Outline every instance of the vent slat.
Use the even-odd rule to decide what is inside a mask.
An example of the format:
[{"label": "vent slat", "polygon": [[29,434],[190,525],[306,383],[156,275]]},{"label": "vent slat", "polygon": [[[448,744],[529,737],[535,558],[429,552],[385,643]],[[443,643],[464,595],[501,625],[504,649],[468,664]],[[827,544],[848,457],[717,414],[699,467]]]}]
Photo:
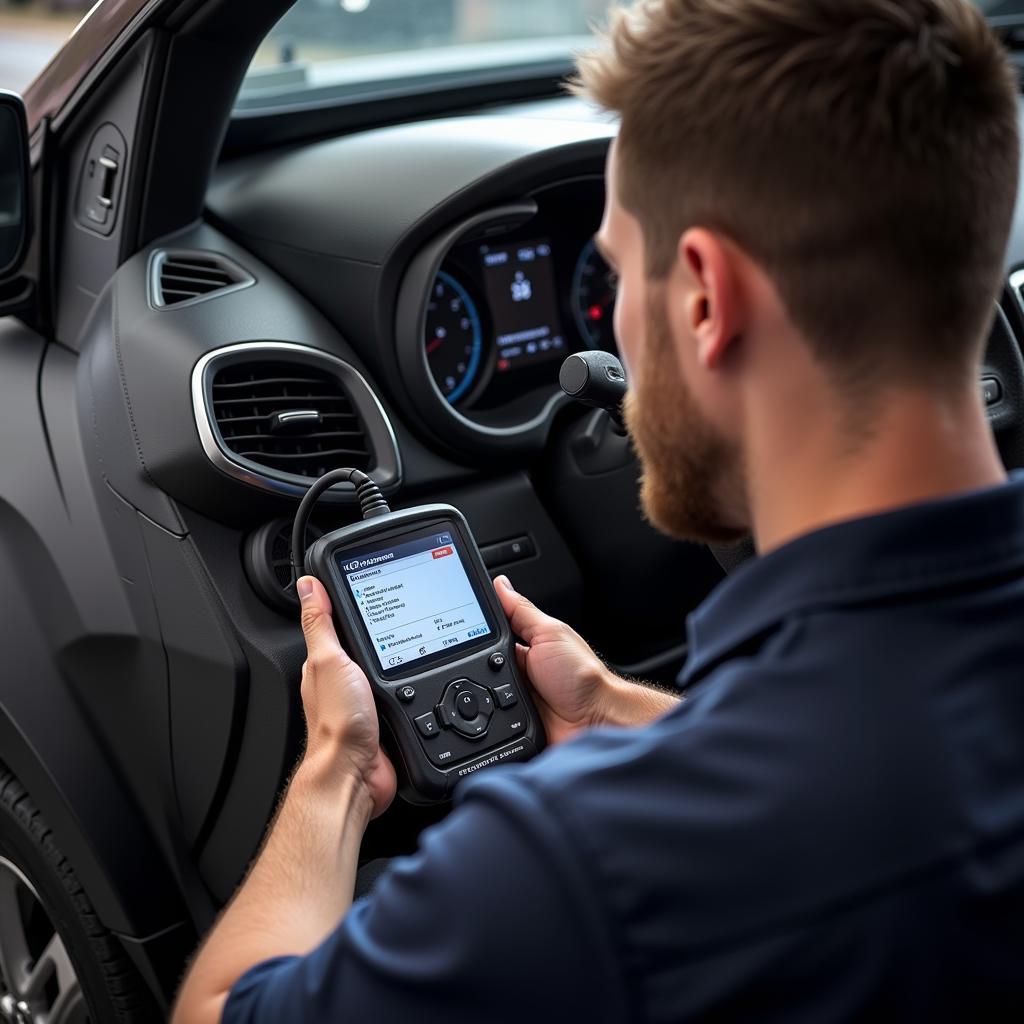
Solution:
[{"label": "vent slat", "polygon": [[287,377],[281,377],[266,379],[241,381],[232,383],[218,383],[213,385],[214,390],[234,390],[242,388],[250,388],[255,386],[264,387],[298,384],[313,386],[328,386],[321,380],[310,377],[301,377],[297,376]]},{"label": "vent slat", "polygon": [[173,262],[177,265],[189,268],[202,269],[220,269],[221,265],[218,261],[211,259],[205,259],[187,256],[178,254],[173,257]]},{"label": "vent slat", "polygon": [[319,451],[286,453],[282,452],[268,452],[263,450],[241,451],[236,454],[258,461],[279,460],[301,460],[320,459],[338,455],[353,456],[361,456],[366,453],[358,448],[347,448],[341,447]]},{"label": "vent slat", "polygon": [[[269,422],[279,409],[269,413],[245,416],[218,416],[219,424],[235,425],[248,422],[267,421],[269,431]],[[358,419],[358,415],[354,412],[343,413],[329,412],[321,412],[321,420]]]},{"label": "vent slat", "polygon": [[162,271],[206,278],[212,276],[219,277],[232,277],[224,265],[210,261],[201,263],[188,261],[173,257],[166,257]]},{"label": "vent slat", "polygon": [[350,400],[345,396],[325,394],[321,395],[300,395],[281,394],[277,395],[264,395],[222,399],[214,398],[212,403],[217,407],[273,403],[277,406],[283,403],[301,404],[305,402],[324,402],[341,403],[347,406],[351,406]]},{"label": "vent slat", "polygon": [[165,271],[161,275],[161,282],[165,284],[168,282],[214,288],[224,287],[233,282],[231,278],[225,274],[212,275],[205,277],[187,275],[183,273],[170,273]]},{"label": "vent slat", "polygon": [[[301,443],[312,440],[321,441],[332,439],[341,440],[347,437],[362,438],[362,430],[333,430],[328,433],[308,434],[301,434],[297,440]],[[280,444],[286,444],[295,439],[291,437],[271,437],[267,434],[224,434],[224,440],[229,441],[233,444],[240,444],[244,441],[258,441],[271,439]]]},{"label": "vent slat", "polygon": [[[211,384],[210,408],[225,446],[236,455],[278,473],[284,472],[312,479],[332,469],[347,466],[365,470],[371,468],[372,450],[362,422],[342,382],[331,373],[303,363],[255,360],[250,362],[232,364],[217,371]],[[272,432],[276,414],[295,408],[314,409],[321,413],[320,422],[310,423],[308,431]]]}]

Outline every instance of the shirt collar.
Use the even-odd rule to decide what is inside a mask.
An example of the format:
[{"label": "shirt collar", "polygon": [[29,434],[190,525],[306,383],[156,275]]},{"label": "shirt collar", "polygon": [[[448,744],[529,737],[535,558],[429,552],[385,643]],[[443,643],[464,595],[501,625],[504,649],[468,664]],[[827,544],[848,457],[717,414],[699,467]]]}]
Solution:
[{"label": "shirt collar", "polygon": [[996,574],[1024,572],[1024,472],[1018,472],[1003,485],[899,509],[822,528],[747,563],[719,585],[688,619],[689,656],[679,681],[685,687],[726,656],[796,612],[822,607],[849,606],[976,580]]}]

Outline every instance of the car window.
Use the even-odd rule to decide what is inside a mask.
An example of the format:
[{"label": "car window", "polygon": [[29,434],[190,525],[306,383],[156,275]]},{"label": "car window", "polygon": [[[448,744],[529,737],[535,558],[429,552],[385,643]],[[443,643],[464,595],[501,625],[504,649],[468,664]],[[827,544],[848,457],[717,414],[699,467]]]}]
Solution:
[{"label": "car window", "polygon": [[[421,80],[428,89],[439,74],[474,68],[483,69],[570,57],[574,50],[590,42],[590,24],[604,22],[608,0],[298,0],[268,35],[257,52],[239,97],[240,110],[287,104],[297,99],[365,92],[380,83],[402,81],[409,87]],[[26,0],[0,0],[0,87],[22,92],[61,46],[94,0],[49,0],[45,3]],[[980,8],[994,18],[1024,14],[1024,0],[975,0]]]},{"label": "car window", "polygon": [[336,95],[368,93],[398,82],[413,88],[420,82],[424,89],[434,86],[438,77],[569,60],[579,48],[593,43],[592,27],[606,21],[609,0],[355,0],[298,0],[273,28],[257,51],[240,93],[238,105],[241,109],[287,104],[319,92]]},{"label": "car window", "polygon": [[[404,93],[434,89],[440,79],[472,79],[473,74],[515,73],[531,65],[557,67],[559,61],[567,67],[576,51],[594,44],[593,28],[605,23],[612,0],[297,0],[269,33],[255,55],[236,102],[236,113],[381,95],[399,89]],[[1024,14],[1024,0],[975,0],[993,18]]]},{"label": "car window", "polygon": [[0,1],[0,88],[23,93],[69,37],[88,6],[88,0],[51,0],[47,3],[30,3],[25,0],[6,2]]}]

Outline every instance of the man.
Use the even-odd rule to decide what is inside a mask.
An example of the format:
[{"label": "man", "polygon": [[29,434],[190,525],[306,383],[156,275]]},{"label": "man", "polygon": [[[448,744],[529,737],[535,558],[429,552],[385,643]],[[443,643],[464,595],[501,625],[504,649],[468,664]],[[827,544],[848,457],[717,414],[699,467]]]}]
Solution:
[{"label": "man", "polygon": [[615,329],[632,381],[626,417],[643,465],[643,508],[671,535],[726,541],[752,531],[762,558],[733,575],[690,619],[685,702],[613,677],[577,635],[498,581],[553,748],[530,764],[493,770],[463,783],[454,813],[424,836],[419,854],[393,864],[370,899],[350,908],[360,835],[395,793],[366,680],[337,644],[324,589],[309,577],[299,582],[309,654],[302,685],[309,742],[259,860],[196,959],[177,1003],[176,1024],[326,1021],[1020,1020],[1024,1011],[1024,479],[1006,482],[978,394],[977,367],[1000,283],[1019,160],[1015,77],[978,12],[960,0],[658,0],[615,19],[609,51],[583,61],[580,88],[621,117],[621,131],[608,163],[608,201],[599,244],[621,277]]}]

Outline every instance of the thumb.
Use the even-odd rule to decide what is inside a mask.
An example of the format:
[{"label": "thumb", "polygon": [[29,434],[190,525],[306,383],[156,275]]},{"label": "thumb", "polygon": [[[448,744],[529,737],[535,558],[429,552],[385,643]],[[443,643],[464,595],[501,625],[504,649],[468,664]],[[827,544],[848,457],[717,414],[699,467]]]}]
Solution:
[{"label": "thumb", "polygon": [[343,663],[349,660],[342,648],[338,639],[331,616],[331,607],[330,600],[324,587],[314,576],[303,576],[296,583],[296,591],[301,603],[301,612],[300,621],[306,643],[309,660],[315,662],[330,658],[341,658]]},{"label": "thumb", "polygon": [[529,600],[515,591],[507,576],[502,575],[495,578],[495,591],[509,620],[513,632],[529,645],[543,631],[561,626],[560,622],[540,610]]}]

